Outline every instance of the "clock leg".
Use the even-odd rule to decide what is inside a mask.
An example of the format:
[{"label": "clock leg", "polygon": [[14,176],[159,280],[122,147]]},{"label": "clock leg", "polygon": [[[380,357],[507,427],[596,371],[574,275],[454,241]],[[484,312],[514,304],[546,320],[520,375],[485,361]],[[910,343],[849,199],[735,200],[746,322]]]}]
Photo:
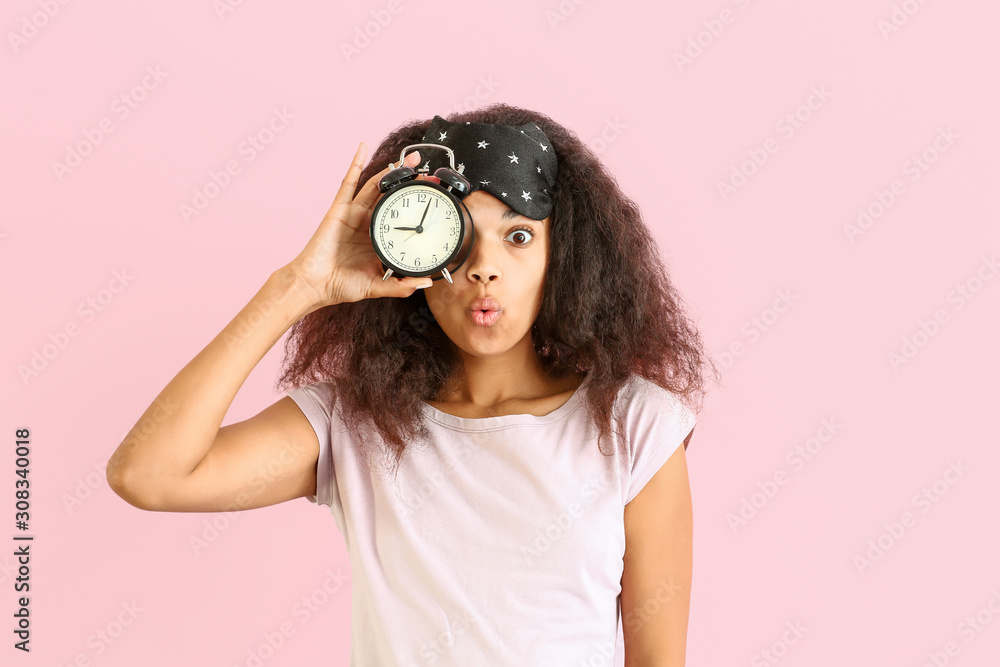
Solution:
[{"label": "clock leg", "polygon": [[442,268],[441,272],[444,278],[451,284],[453,284],[453,281],[450,274],[447,269],[448,268]]},{"label": "clock leg", "polygon": [[392,274],[393,272],[391,268],[388,268],[383,276],[382,280],[384,281],[388,279]]}]

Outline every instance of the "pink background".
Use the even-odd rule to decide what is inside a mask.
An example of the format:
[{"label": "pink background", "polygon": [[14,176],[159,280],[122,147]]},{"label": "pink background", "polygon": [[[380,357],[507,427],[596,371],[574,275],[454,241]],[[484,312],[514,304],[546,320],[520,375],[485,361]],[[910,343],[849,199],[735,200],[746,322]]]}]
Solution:
[{"label": "pink background", "polygon": [[[4,3],[0,255],[4,361],[0,514],[7,518],[0,558],[3,664],[135,666],[257,664],[249,657],[284,627],[293,630],[260,665],[348,665],[350,614],[350,561],[332,516],[304,499],[234,515],[142,512],[119,500],[102,479],[106,459],[163,386],[224,327],[269,276],[302,249],[331,201],[359,140],[374,147],[388,131],[408,120],[504,101],[546,112],[592,145],[641,208],[724,376],[707,401],[688,454],[697,522],[689,665],[994,665],[1000,652],[1000,505],[997,501],[998,308],[997,127],[997,4],[901,1],[644,3],[598,2],[419,3],[405,0],[354,3],[242,2],[220,16],[211,3],[35,2]],[[32,430],[32,654],[12,650],[14,428]],[[250,375],[223,423],[245,419],[275,401],[280,342]],[[241,171],[188,223],[179,212],[232,159]],[[277,108],[293,117],[252,160],[240,143],[267,126]],[[52,167],[102,125],[111,130],[61,179]],[[197,554],[188,541],[214,522],[223,529]],[[367,26],[374,36],[348,57],[341,49]],[[36,375],[21,378],[36,352],[49,355]],[[872,212],[871,222],[849,234],[861,207]],[[122,94],[136,101],[126,118],[120,112]]]}]

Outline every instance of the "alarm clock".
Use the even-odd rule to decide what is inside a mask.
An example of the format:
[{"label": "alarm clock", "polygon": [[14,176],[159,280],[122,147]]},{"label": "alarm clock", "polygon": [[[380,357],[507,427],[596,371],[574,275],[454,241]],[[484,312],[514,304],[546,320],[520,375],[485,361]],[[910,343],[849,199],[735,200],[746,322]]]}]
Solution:
[{"label": "alarm clock", "polygon": [[469,256],[475,239],[475,229],[471,214],[463,200],[471,192],[471,183],[454,168],[454,153],[450,147],[432,143],[419,143],[407,146],[401,151],[399,165],[403,164],[407,152],[415,148],[428,147],[447,151],[451,168],[441,166],[433,174],[441,183],[417,179],[418,171],[410,167],[399,166],[381,178],[377,187],[384,194],[374,206],[370,223],[370,239],[385,271],[382,279],[387,280],[394,272],[404,276],[419,277],[440,273],[431,280],[443,278],[453,284],[451,273],[459,268]]}]

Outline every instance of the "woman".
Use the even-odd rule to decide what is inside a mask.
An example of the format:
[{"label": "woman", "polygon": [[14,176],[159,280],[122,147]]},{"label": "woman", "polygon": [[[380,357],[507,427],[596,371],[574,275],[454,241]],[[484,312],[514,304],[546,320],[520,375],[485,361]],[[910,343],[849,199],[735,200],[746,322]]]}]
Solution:
[{"label": "woman", "polygon": [[[363,665],[611,665],[623,649],[625,665],[684,665],[692,566],[692,513],[685,454],[695,421],[692,397],[704,395],[702,367],[709,362],[637,209],[580,139],[543,114],[499,103],[473,112],[403,125],[384,139],[367,169],[362,143],[329,210],[299,256],[273,274],[234,320],[166,386],[107,464],[109,484],[126,502],[146,510],[219,512],[266,506],[300,497],[329,506],[350,550],[353,571],[352,664]],[[476,242],[451,281],[384,275],[367,231],[381,180],[405,146],[459,134],[462,126],[538,146],[537,174],[468,150],[468,178],[478,186],[464,199],[476,227]],[[227,410],[253,367],[290,328],[280,386],[293,390],[251,419],[220,427]],[[504,178],[538,178],[538,191],[515,199],[496,184]],[[430,151],[407,154],[404,166],[429,165]]]}]

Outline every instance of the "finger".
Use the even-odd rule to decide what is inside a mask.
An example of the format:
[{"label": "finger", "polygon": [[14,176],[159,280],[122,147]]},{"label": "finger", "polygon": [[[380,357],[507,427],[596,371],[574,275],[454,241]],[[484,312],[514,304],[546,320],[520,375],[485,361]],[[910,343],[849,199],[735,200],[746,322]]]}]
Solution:
[{"label": "finger", "polygon": [[338,208],[348,207],[352,201],[367,153],[367,146],[364,141],[360,142],[347,173],[342,180],[342,182],[327,213],[327,217]]},{"label": "finger", "polygon": [[423,286],[428,287],[432,286],[434,281],[429,277],[403,277],[393,276],[383,282],[380,276],[372,280],[371,290],[375,297],[393,297],[404,298],[411,295]]},{"label": "finger", "polygon": [[[361,189],[353,201],[355,210],[360,214],[369,214],[374,205],[383,194],[378,188],[378,184],[382,177],[391,170],[399,167],[398,163],[389,163],[386,167],[371,177]],[[408,154],[405,158],[402,164],[405,166],[414,167],[419,161],[419,151],[415,151]]]}]

